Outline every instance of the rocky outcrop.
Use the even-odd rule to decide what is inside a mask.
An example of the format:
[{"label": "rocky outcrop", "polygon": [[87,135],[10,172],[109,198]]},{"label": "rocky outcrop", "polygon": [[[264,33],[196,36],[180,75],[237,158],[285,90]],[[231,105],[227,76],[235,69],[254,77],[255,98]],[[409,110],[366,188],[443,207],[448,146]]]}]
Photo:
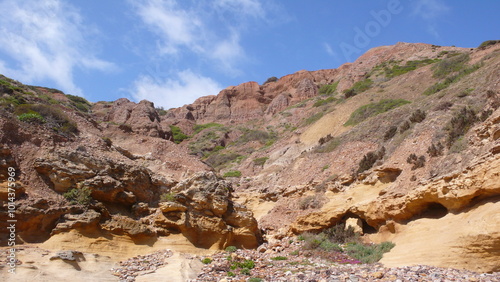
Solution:
[{"label": "rocky outcrop", "polygon": [[138,103],[132,102],[125,98],[121,98],[110,104],[105,102],[96,103],[93,107],[93,111],[94,111],[98,120],[105,122],[119,125],[121,130],[128,131],[132,131],[139,134],[166,139],[171,139],[171,133],[169,128],[163,128],[160,122],[160,118],[152,102],[143,100]]},{"label": "rocky outcrop", "polygon": [[157,228],[180,232],[196,246],[206,248],[213,248],[218,249],[233,245],[242,248],[255,248],[259,243],[261,235],[256,221],[252,214],[247,208],[232,201],[231,196],[232,187],[230,183],[219,178],[211,171],[197,174],[191,178],[181,182],[171,189],[172,193],[175,193],[175,199],[169,202],[162,203],[151,218]]}]

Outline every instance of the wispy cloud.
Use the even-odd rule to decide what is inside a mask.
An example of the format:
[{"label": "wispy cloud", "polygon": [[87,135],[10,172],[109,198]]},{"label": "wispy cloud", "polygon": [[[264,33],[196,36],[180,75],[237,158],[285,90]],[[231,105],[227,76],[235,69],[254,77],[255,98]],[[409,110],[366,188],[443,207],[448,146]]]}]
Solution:
[{"label": "wispy cloud", "polygon": [[87,43],[87,36],[94,31],[87,27],[78,11],[70,5],[58,0],[28,0],[24,1],[7,0],[0,2],[0,10],[4,12],[4,16],[0,17],[0,52],[8,56],[11,61],[0,61],[0,73],[13,77],[27,83],[34,83],[45,80],[51,80],[59,87],[66,92],[82,95],[82,90],[75,84],[73,75],[75,68],[108,71],[117,68],[111,63],[100,59],[92,52]]},{"label": "wispy cloud", "polygon": [[[220,72],[229,77],[233,77],[243,74],[242,64],[251,60],[240,40],[248,28],[266,21],[268,13],[260,0],[208,0],[192,1],[170,0],[129,0],[130,5],[146,28],[157,37],[157,53],[152,56],[154,64],[161,64],[167,66],[172,62],[184,62],[188,61],[197,72],[191,70],[176,72],[177,66],[172,65],[165,73],[175,73],[172,77],[164,76],[160,82],[155,76],[140,75],[134,83],[132,96],[138,99],[149,99],[166,106],[180,105],[190,102],[201,95],[217,94],[221,87],[216,81],[202,74],[200,70]],[[185,78],[193,79],[192,83]],[[153,93],[161,90],[161,94]]]},{"label": "wispy cloud", "polygon": [[451,10],[443,1],[439,0],[418,0],[412,2],[413,9],[412,11],[412,15],[422,18],[426,22],[426,26],[428,33],[439,39],[440,37],[436,27],[436,22],[440,19],[447,13]]},{"label": "wispy cloud", "polygon": [[134,83],[132,93],[133,98],[138,101],[144,99],[154,101],[156,106],[161,106],[166,108],[177,107],[193,102],[197,98],[201,96],[212,95],[218,93],[222,88],[218,83],[210,78],[202,76],[193,72],[189,69],[178,72],[173,78],[164,77],[140,76]]}]

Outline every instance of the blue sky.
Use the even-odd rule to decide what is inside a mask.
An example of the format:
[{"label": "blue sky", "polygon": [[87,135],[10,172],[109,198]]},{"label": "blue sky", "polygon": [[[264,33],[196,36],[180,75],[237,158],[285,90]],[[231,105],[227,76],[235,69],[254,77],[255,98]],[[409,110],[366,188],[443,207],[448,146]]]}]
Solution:
[{"label": "blue sky", "polygon": [[80,95],[91,101],[111,101],[123,97],[136,101],[146,99],[166,108],[176,107],[193,102],[197,97],[217,94],[221,89],[248,81],[264,82],[270,76],[280,77],[303,69],[312,70],[335,68],[346,62],[352,61],[372,47],[394,44],[398,42],[420,42],[445,46],[476,47],[485,40],[500,39],[500,1],[434,0],[389,0],[343,1],[321,0],[304,1],[294,0],[106,0],[0,0],[0,73],[27,84],[58,88],[69,94]]}]

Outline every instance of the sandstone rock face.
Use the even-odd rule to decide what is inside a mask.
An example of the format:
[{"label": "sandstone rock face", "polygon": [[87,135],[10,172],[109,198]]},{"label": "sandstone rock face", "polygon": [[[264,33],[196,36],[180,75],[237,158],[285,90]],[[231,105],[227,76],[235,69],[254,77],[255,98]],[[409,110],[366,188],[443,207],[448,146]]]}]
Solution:
[{"label": "sandstone rock face", "polygon": [[175,202],[160,203],[160,207],[153,216],[154,225],[159,228],[179,231],[198,247],[218,249],[233,245],[241,248],[255,248],[259,243],[261,235],[256,220],[248,209],[232,201],[231,196],[232,187],[230,183],[219,178],[213,172],[203,172],[195,175],[191,178],[179,183],[171,190],[175,195]]}]

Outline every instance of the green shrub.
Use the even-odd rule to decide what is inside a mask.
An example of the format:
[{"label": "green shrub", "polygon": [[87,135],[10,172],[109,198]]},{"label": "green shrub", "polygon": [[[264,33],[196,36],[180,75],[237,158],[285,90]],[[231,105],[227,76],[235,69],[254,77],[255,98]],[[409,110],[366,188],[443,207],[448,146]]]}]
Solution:
[{"label": "green shrub", "polygon": [[17,106],[15,113],[19,116],[23,116],[23,114],[27,114],[34,113],[39,115],[43,117],[45,126],[59,133],[64,134],[74,134],[78,132],[76,124],[70,120],[68,116],[64,113],[56,106],[41,104],[25,104]]},{"label": "green shrub", "polygon": [[387,78],[392,78],[406,73],[414,70],[420,67],[437,62],[440,59],[422,59],[424,60],[408,61],[407,61],[405,65],[401,66],[394,63],[397,63],[393,61],[392,66],[392,67],[387,66],[387,64],[383,64],[382,66],[384,69],[385,74]]},{"label": "green shrub", "polygon": [[444,81],[438,82],[430,87],[424,91],[423,95],[430,95],[438,92],[446,88],[453,83],[457,82],[462,78],[467,75],[475,71],[481,67],[481,64],[475,64],[475,65],[461,69],[458,73],[452,75],[447,77]]},{"label": "green shrub", "polygon": [[226,247],[225,251],[228,252],[232,253],[235,252],[236,252],[237,248],[236,246],[229,246],[227,247]]},{"label": "green shrub", "polygon": [[271,257],[271,260],[279,261],[280,260],[286,260],[289,258],[282,256],[278,256],[274,257]]},{"label": "green shrub", "polygon": [[169,112],[163,108],[165,107],[156,107],[155,110],[157,111],[158,115],[163,116],[164,116]]},{"label": "green shrub", "polygon": [[72,204],[89,205],[92,199],[91,194],[91,189],[87,187],[82,187],[84,188],[74,188],[63,194],[64,197]]},{"label": "green shrub", "polygon": [[255,165],[259,166],[263,166],[269,158],[270,157],[263,157],[255,159],[253,161]]},{"label": "green shrub", "polygon": [[367,245],[359,243],[352,243],[346,245],[346,250],[349,255],[364,263],[373,263],[377,262],[382,258],[383,254],[391,250],[395,245],[391,242],[384,242],[380,244]]},{"label": "green shrub", "polygon": [[434,71],[433,76],[436,78],[443,78],[447,76],[452,73],[457,72],[461,70],[465,67],[465,63],[469,61],[469,56],[467,53],[463,53],[452,57],[444,59],[434,65],[433,68]]},{"label": "green shrub", "polygon": [[487,47],[488,46],[494,45],[500,43],[500,40],[487,40],[489,41],[485,41],[481,43],[481,44],[477,47],[482,49]]},{"label": "green shrub", "polygon": [[371,79],[367,78],[365,80],[359,81],[355,83],[352,87],[343,91],[345,98],[348,98],[354,96],[367,90],[372,86],[373,82]]},{"label": "green shrub", "polygon": [[212,260],[211,258],[205,258],[200,261],[204,264],[209,264],[213,261]]},{"label": "green shrub", "polygon": [[329,95],[333,94],[336,90],[339,82],[338,81],[331,84],[326,84],[321,86],[318,91],[320,95]]},{"label": "green shrub", "polygon": [[246,281],[249,282],[262,282],[263,280],[264,279],[253,277],[251,278],[250,278]]},{"label": "green shrub", "polygon": [[189,138],[189,136],[183,133],[181,129],[179,127],[172,125],[170,125],[170,128],[172,132],[173,137],[173,141],[178,144],[182,142],[184,140]]},{"label": "green shrub", "polygon": [[90,110],[92,106],[92,104],[88,101],[85,98],[73,95],[67,94],[66,93],[66,97],[68,97],[70,101],[70,104],[78,110],[82,112],[88,113]]},{"label": "green shrub", "polygon": [[223,125],[222,124],[214,123],[208,123],[206,124],[194,125],[193,129],[195,133],[196,134],[203,130],[207,128],[216,127],[223,127]]},{"label": "green shrub", "polygon": [[39,114],[35,112],[27,112],[29,113],[24,113],[17,116],[18,119],[23,122],[33,123],[37,123],[40,124],[45,123],[45,119]]},{"label": "green shrub", "polygon": [[229,177],[241,177],[242,174],[241,171],[229,171],[227,172],[222,176],[226,178]]},{"label": "green shrub", "polygon": [[355,125],[369,118],[388,111],[412,102],[406,100],[400,99],[384,99],[377,103],[372,103],[362,106],[354,111],[351,115],[349,119],[343,126],[348,126]]},{"label": "green shrub", "polygon": [[176,200],[176,194],[172,192],[168,192],[170,193],[165,193],[160,196],[160,201],[163,202],[175,202]]},{"label": "green shrub", "polygon": [[240,273],[244,275],[249,275],[247,276],[251,275],[250,269],[246,268],[242,268],[244,269],[241,269]]}]

